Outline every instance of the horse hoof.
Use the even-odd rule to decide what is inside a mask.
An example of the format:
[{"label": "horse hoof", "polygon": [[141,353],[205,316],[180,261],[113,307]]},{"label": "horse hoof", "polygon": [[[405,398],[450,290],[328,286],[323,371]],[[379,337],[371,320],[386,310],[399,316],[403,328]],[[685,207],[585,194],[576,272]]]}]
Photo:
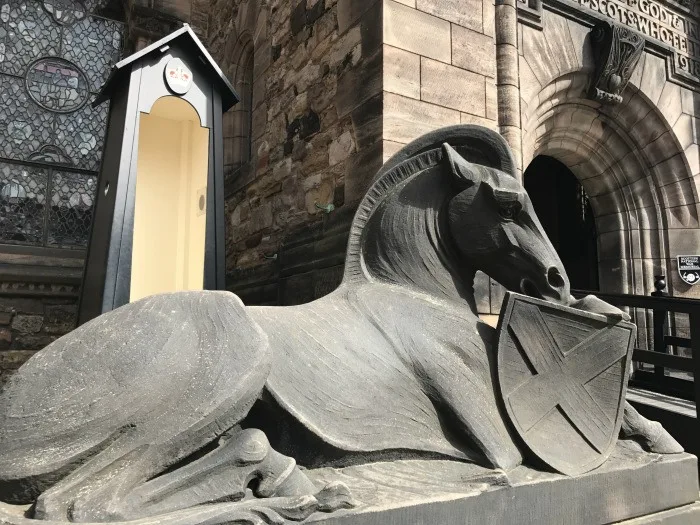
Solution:
[{"label": "horse hoof", "polygon": [[683,447],[657,422],[652,422],[652,426],[654,430],[644,443],[642,443],[643,447],[650,452],[661,454],[676,454],[684,452]]},{"label": "horse hoof", "polygon": [[319,492],[315,496],[318,501],[318,510],[322,512],[333,512],[342,509],[348,509],[357,506],[352,496],[348,487],[344,484],[340,482],[332,482],[327,485]]}]

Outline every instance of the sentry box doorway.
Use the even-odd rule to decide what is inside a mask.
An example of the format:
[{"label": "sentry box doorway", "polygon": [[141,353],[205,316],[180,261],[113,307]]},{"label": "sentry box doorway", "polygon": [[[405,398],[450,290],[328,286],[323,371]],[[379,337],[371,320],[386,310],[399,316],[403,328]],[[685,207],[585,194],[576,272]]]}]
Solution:
[{"label": "sentry box doorway", "polygon": [[236,92],[187,24],[177,31],[118,63],[95,100],[94,106],[111,100],[107,133],[79,307],[79,324],[122,305],[156,293],[186,290],[223,289],[225,276],[223,158],[222,115],[239,101]]}]

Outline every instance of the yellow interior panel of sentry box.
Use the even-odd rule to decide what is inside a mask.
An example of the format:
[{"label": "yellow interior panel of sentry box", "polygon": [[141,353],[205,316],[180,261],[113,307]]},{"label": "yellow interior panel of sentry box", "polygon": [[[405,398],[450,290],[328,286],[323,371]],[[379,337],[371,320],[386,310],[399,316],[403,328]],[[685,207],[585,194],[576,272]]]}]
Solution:
[{"label": "yellow interior panel of sentry box", "polygon": [[206,226],[209,130],[200,126],[199,116],[191,105],[178,97],[166,96],[157,100],[149,113],[141,113],[139,129],[130,297],[131,302],[158,293],[185,290],[202,290],[204,281],[204,261]]}]

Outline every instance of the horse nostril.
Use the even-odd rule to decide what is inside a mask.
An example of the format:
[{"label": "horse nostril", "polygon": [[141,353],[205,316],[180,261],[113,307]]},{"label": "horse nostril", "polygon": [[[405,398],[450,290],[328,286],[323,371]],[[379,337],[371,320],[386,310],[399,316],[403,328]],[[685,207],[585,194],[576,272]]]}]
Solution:
[{"label": "horse nostril", "polygon": [[560,272],[558,268],[554,267],[550,267],[547,273],[547,283],[554,288],[560,288],[565,286],[565,281]]}]

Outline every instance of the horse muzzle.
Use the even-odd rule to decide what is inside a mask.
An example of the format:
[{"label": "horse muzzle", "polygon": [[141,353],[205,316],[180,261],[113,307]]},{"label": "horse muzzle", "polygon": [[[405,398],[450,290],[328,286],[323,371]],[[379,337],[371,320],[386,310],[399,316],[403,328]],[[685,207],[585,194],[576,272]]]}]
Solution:
[{"label": "horse muzzle", "polygon": [[562,274],[559,268],[551,265],[540,279],[534,280],[525,277],[520,280],[520,292],[526,295],[565,305],[569,303],[570,299],[570,285],[565,273]]}]

